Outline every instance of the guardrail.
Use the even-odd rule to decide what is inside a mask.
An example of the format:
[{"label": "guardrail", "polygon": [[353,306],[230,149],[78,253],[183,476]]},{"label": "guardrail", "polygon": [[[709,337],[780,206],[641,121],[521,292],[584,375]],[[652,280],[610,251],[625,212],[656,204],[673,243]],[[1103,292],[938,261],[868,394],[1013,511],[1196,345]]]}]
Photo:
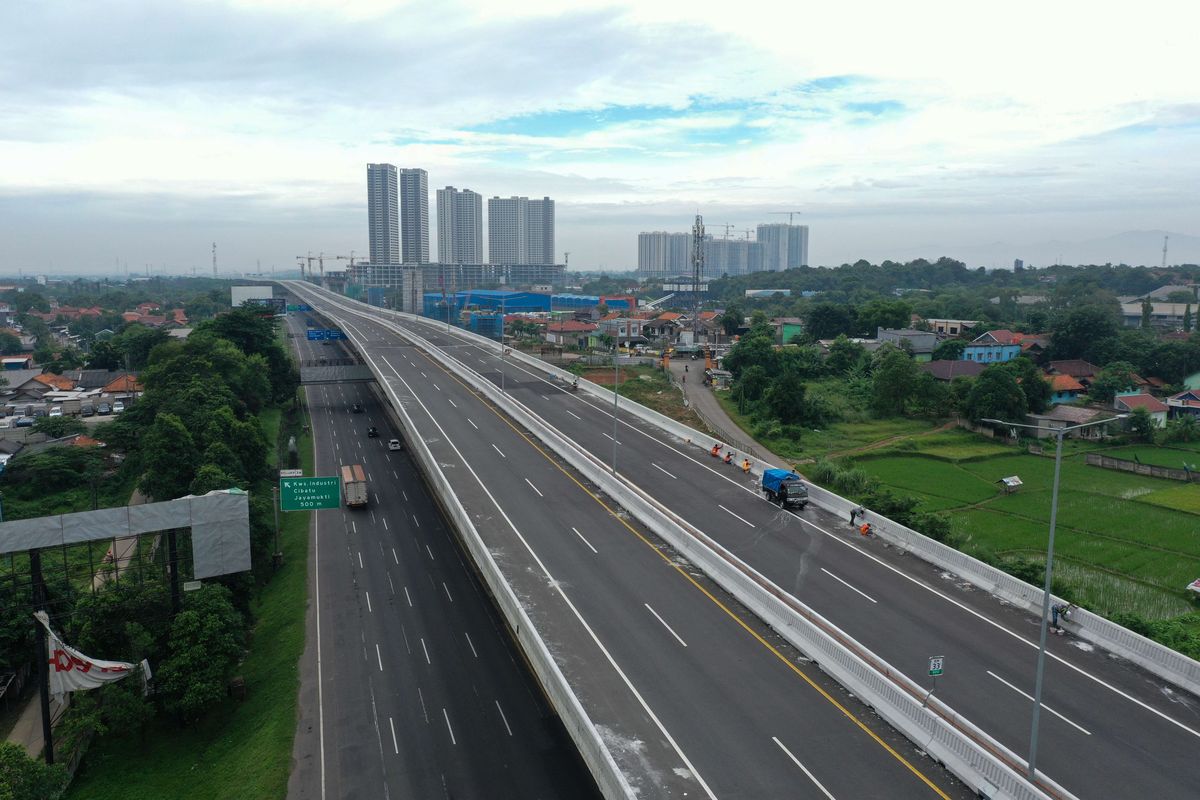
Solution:
[{"label": "guardrail", "polygon": [[[1032,613],[1041,615],[1043,591],[972,557],[869,510],[866,518],[880,538],[962,578],[972,584]],[[1084,609],[1075,609],[1063,624],[1066,629],[1088,642],[1129,660],[1162,679],[1200,697],[1200,662],[1193,659]],[[716,441],[712,437],[624,397],[620,409],[704,451]],[[859,504],[809,483],[810,498],[816,506],[844,516]],[[507,357],[550,375],[565,379],[574,378],[571,374],[523,353],[512,351]],[[598,398],[611,398],[611,392],[581,379],[580,390]],[[470,337],[480,345],[499,350],[499,342],[456,328],[456,333]],[[752,473],[760,475],[762,470],[776,466],[756,456],[751,459]],[[427,318],[372,308],[371,310],[414,321],[427,322]],[[1056,597],[1051,602],[1066,602]]]},{"label": "guardrail", "polygon": [[[424,440],[416,434],[417,429],[404,405],[374,364],[367,360],[381,390],[386,393],[410,451],[416,458],[433,495],[459,534],[503,616],[510,631],[517,640],[540,683],[596,781],[604,797],[613,800],[634,800],[637,796],[561,671],[533,623],[505,578]],[[361,349],[361,344],[350,335],[350,340]]]},{"label": "guardrail", "polygon": [[1021,760],[993,738],[961,716],[862,645],[635,486],[614,475],[598,459],[543,421],[538,415],[457,360],[411,331],[392,326],[395,332],[423,349],[507,412],[591,480],[797,647],[849,690],[871,705],[881,716],[984,796],[1032,800],[1073,797],[1070,793],[1043,775],[1035,786],[1021,775]]}]

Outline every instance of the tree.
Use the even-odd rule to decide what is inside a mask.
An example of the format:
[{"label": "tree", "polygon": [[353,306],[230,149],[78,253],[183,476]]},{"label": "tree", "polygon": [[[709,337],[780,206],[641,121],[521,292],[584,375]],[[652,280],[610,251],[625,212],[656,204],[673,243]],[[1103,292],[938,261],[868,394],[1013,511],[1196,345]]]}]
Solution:
[{"label": "tree", "polygon": [[1152,326],[1153,305],[1148,298],[1143,298],[1141,306],[1140,328],[1149,330]]},{"label": "tree", "polygon": [[30,758],[21,746],[11,742],[0,742],[0,800],[54,800],[61,796],[67,785],[69,778],[63,765],[46,765],[42,761]]},{"label": "tree", "polygon": [[9,332],[5,331],[0,333],[0,354],[7,355],[12,355],[22,352],[22,344],[19,337]]},{"label": "tree", "polygon": [[155,501],[171,500],[188,494],[198,459],[192,435],[179,417],[169,413],[159,413],[143,436],[140,449],[145,470],[140,483],[141,490]]},{"label": "tree", "polygon": [[753,401],[759,400],[770,383],[770,379],[766,370],[762,365],[754,364],[743,369],[734,383],[733,388],[740,401],[746,400]]},{"label": "tree", "polygon": [[1200,440],[1200,426],[1193,415],[1183,415],[1167,423],[1164,440],[1171,443],[1186,443]]},{"label": "tree", "polygon": [[1184,290],[1176,290],[1169,293],[1165,300],[1167,303],[1190,303],[1196,301],[1196,296],[1192,291]]},{"label": "tree", "polygon": [[840,335],[853,335],[858,331],[853,308],[844,304],[828,302],[815,304],[809,311],[806,320],[805,331],[812,340],[832,339]]},{"label": "tree", "polygon": [[123,367],[123,355],[118,343],[114,340],[96,341],[92,346],[88,357],[87,368],[92,369],[115,370]]},{"label": "tree", "polygon": [[1119,329],[1115,314],[1109,307],[1091,305],[1070,309],[1055,319],[1051,327],[1051,354],[1054,359],[1084,358],[1095,363],[1105,363],[1109,360],[1106,356],[1116,341]]},{"label": "tree", "polygon": [[67,416],[60,416],[54,417],[47,416],[37,418],[32,427],[34,431],[42,433],[52,440],[82,433],[86,430],[86,425],[78,418]]},{"label": "tree", "polygon": [[730,336],[734,335],[743,323],[745,311],[742,305],[735,302],[726,305],[721,317],[721,324],[725,333]]},{"label": "tree", "polygon": [[1026,400],[1026,408],[1029,413],[1040,413],[1046,409],[1050,403],[1053,392],[1051,384],[1045,379],[1041,370],[1027,357],[1023,356],[1001,365],[1011,373],[1017,381]]},{"label": "tree", "polygon": [[808,418],[808,408],[805,396],[806,388],[800,377],[794,372],[788,371],[774,381],[764,394],[764,402],[771,415],[784,424],[803,424]]},{"label": "tree", "polygon": [[198,591],[188,593],[183,608],[171,624],[167,657],[158,669],[158,683],[168,710],[183,721],[193,721],[226,697],[226,684],[241,653],[244,642],[244,620],[231,602],[229,589],[217,584],[208,584]]},{"label": "tree", "polygon": [[895,329],[908,327],[912,313],[912,305],[903,300],[890,300],[877,299],[871,301],[857,309],[857,328],[866,335],[874,338],[879,328]]},{"label": "tree", "polygon": [[967,343],[961,339],[949,339],[939,343],[935,348],[932,354],[932,360],[960,360]]},{"label": "tree", "polygon": [[1138,407],[1134,409],[1130,416],[1129,423],[1130,431],[1139,442],[1152,443],[1154,440],[1156,425],[1155,420],[1145,408]]},{"label": "tree", "polygon": [[189,492],[194,495],[204,495],[210,491],[228,489],[235,486],[237,482],[219,466],[212,464],[204,464],[197,471]]},{"label": "tree", "polygon": [[1193,321],[1191,305],[1189,302],[1186,306],[1182,324],[1183,331],[1190,333],[1192,329]]},{"label": "tree", "polygon": [[1110,404],[1118,393],[1129,390],[1133,385],[1134,365],[1124,361],[1117,361],[1108,365],[1094,378],[1088,391],[1089,399],[1095,402]]},{"label": "tree", "polygon": [[1027,412],[1026,398],[1011,371],[1003,369],[1001,365],[993,365],[984,370],[976,379],[966,399],[966,411],[969,418],[975,421],[987,418],[1009,421],[1021,421]]},{"label": "tree", "polygon": [[835,375],[842,375],[862,364],[866,356],[866,350],[862,345],[849,339],[844,334],[838,336],[830,346],[826,362],[826,368]]},{"label": "tree", "polygon": [[903,413],[906,403],[913,393],[919,371],[915,362],[903,351],[893,346],[885,344],[876,351],[873,360],[874,366],[872,404],[874,410],[880,416],[889,416]]}]

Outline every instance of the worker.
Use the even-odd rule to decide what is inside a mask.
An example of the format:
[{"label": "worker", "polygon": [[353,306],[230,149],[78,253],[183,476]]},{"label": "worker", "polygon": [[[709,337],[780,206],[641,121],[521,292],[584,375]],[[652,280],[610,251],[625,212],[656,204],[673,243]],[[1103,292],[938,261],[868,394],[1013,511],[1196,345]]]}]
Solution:
[{"label": "worker", "polygon": [[748,474],[751,470],[751,463],[748,459],[744,459],[742,463],[742,469],[744,473]]},{"label": "worker", "polygon": [[712,446],[710,453],[711,457],[719,457],[720,453],[721,445],[717,443]]},{"label": "worker", "polygon": [[731,464],[733,459],[733,455],[732,451],[726,451],[724,458],[724,464]]},{"label": "worker", "polygon": [[870,536],[872,529],[871,523],[865,521],[859,529],[862,536]]},{"label": "worker", "polygon": [[577,375],[573,381],[571,385],[571,391],[577,391],[579,384],[579,379]]}]

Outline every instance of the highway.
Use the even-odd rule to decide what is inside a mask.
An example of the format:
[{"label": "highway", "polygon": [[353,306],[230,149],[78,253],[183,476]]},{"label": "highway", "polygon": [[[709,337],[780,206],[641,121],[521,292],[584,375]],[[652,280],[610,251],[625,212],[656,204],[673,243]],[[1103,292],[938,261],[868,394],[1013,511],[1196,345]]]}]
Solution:
[{"label": "highway", "polygon": [[[941,573],[919,560],[853,534],[848,522],[811,507],[798,514],[782,512],[762,499],[745,476],[624,415],[618,422],[617,466],[621,474],[651,491],[660,500],[893,665],[919,679],[930,655],[946,656],[946,672],[936,685],[939,697],[1023,757],[1028,750],[1037,620]],[[1193,797],[1200,774],[1200,700],[1167,686],[1146,672],[1070,637],[1052,637],[1047,665],[1039,754],[1039,769],[1080,797]],[[431,321],[402,322],[496,383],[524,404],[606,462],[613,453],[611,405],[563,391],[531,371]]]},{"label": "highway", "polygon": [[406,410],[442,468],[455,481],[457,494],[535,622],[627,778],[646,797],[775,798],[968,797],[967,789],[799,655],[644,530],[630,522],[452,374],[369,319],[344,326],[386,377],[387,389]]},{"label": "highway", "polygon": [[[290,798],[462,798],[485,797],[522,798],[598,797],[594,782],[524,664],[513,656],[508,634],[472,570],[468,569],[407,452],[388,452],[385,443],[398,433],[366,384],[309,387],[306,392],[315,438],[316,474],[336,475],[340,464],[361,462],[373,478],[369,508],[317,511],[310,561],[310,599],[320,611],[321,691],[317,693],[315,652],[306,654],[296,764],[289,790]],[[339,348],[306,341],[302,319],[288,319],[302,360],[339,355]],[[317,646],[316,613],[311,614],[310,647]],[[378,427],[380,438],[366,438],[370,425]],[[350,413],[354,402],[363,403],[363,414]]]}]

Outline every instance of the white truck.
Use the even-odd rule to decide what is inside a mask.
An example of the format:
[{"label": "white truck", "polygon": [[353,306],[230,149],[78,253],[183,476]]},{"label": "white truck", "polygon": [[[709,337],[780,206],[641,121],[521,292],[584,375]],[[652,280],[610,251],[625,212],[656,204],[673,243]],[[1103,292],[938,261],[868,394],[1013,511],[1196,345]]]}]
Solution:
[{"label": "white truck", "polygon": [[358,464],[341,466],[341,472],[343,495],[346,506],[352,508],[366,507],[368,500],[367,476],[362,466]]}]

